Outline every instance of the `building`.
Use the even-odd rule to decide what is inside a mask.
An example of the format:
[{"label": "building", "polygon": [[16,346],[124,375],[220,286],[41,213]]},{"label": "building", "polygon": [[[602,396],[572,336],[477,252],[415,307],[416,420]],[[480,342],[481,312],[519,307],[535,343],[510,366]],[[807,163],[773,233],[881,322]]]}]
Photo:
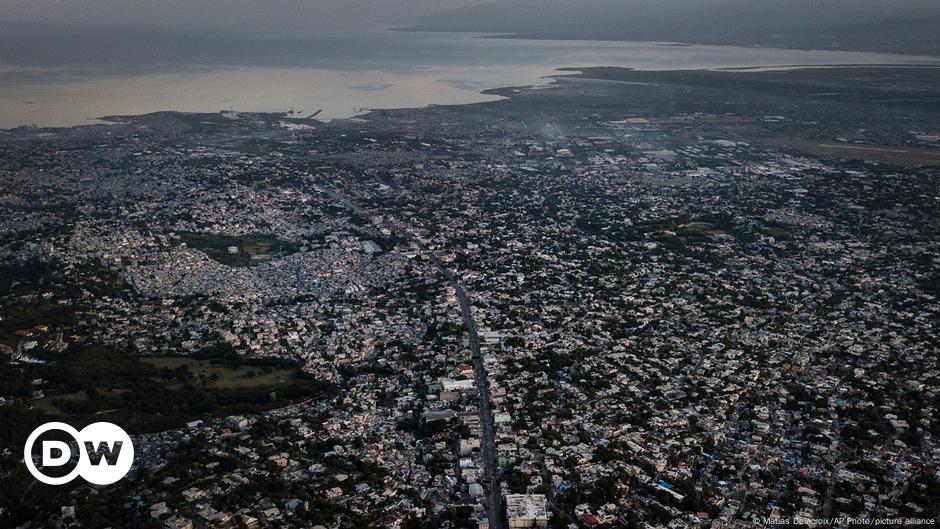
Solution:
[{"label": "building", "polygon": [[476,483],[471,483],[468,488],[469,493],[472,498],[478,498],[484,495],[484,489],[480,484]]},{"label": "building", "polygon": [[506,509],[508,524],[511,529],[518,528],[547,527],[550,515],[547,510],[546,499],[545,495],[537,494],[510,494],[506,496]]},{"label": "building", "polygon": [[441,382],[444,391],[469,391],[474,389],[474,379],[468,379],[456,380],[445,378]]},{"label": "building", "polygon": [[174,516],[166,520],[163,525],[165,529],[193,529],[193,525],[192,521],[178,516]]}]

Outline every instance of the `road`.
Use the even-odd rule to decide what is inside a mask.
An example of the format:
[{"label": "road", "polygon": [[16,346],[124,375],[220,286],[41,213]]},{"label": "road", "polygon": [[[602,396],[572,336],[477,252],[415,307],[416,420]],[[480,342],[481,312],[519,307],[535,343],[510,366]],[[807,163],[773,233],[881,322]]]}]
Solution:
[{"label": "road", "polygon": [[437,255],[429,252],[431,260],[436,269],[443,275],[455,290],[467,330],[470,348],[472,353],[476,384],[479,388],[481,425],[483,433],[482,450],[484,461],[484,482],[487,486],[487,509],[491,529],[502,529],[501,506],[501,499],[498,484],[495,478],[496,472],[495,435],[487,377],[482,355],[480,351],[479,338],[477,327],[472,315],[468,296],[462,286]]},{"label": "road", "polygon": [[[435,253],[424,247],[409,233],[399,233],[390,222],[386,227],[393,231],[402,239],[417,243],[429,258],[434,268],[440,272],[455,290],[466,327],[469,344],[472,354],[476,385],[479,389],[480,405],[480,414],[483,437],[481,444],[484,462],[484,483],[487,496],[487,515],[491,529],[504,529],[501,514],[501,497],[496,476],[496,463],[495,432],[487,376],[481,352],[477,327],[472,315],[470,302],[465,290],[453,274]],[[316,188],[365,218],[371,218],[373,213],[361,207],[344,195],[334,190],[314,184]]]},{"label": "road", "polygon": [[[822,517],[827,519],[831,517],[833,496],[840,471],[846,466],[845,462],[836,462],[838,456],[839,444],[841,440],[841,421],[837,410],[831,409],[830,412],[833,422],[833,428],[834,432],[827,458],[833,467],[823,504],[822,513]],[[842,376],[830,392],[834,395],[838,395],[838,390],[846,376]]]}]

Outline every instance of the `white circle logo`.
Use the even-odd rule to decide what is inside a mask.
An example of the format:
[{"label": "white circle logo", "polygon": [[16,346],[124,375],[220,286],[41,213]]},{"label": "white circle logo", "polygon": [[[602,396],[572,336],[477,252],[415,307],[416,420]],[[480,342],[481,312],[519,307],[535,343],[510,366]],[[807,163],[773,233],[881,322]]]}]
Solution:
[{"label": "white circle logo", "polygon": [[[51,485],[59,485],[67,483],[80,476],[90,483],[98,485],[108,485],[116,482],[127,474],[134,462],[134,447],[128,434],[120,427],[112,423],[100,422],[91,424],[79,431],[67,424],[59,422],[51,422],[42,425],[34,430],[27,439],[24,449],[24,461],[31,474],[40,482]],[[72,462],[77,454],[77,462],[72,470],[60,476],[46,475],[36,464],[33,448],[40,436],[49,432],[65,432],[74,442],[67,442],[60,440],[42,440],[40,444],[40,453],[38,458],[42,469],[52,469],[64,467]]]}]

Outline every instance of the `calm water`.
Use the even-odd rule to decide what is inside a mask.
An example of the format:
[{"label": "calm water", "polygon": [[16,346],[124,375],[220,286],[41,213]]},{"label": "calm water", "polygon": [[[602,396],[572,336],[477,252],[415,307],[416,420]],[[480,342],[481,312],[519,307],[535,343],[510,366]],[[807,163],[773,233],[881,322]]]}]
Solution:
[{"label": "calm water", "polygon": [[320,119],[354,116],[365,108],[394,108],[487,101],[494,98],[480,93],[484,89],[506,86],[543,85],[559,67],[617,66],[651,70],[762,67],[797,65],[940,64],[939,58],[831,51],[809,51],[713,46],[674,46],[645,42],[554,41],[480,38],[469,34],[389,32],[348,32],[300,38],[238,40],[128,39],[121,35],[92,39],[74,35],[40,41],[30,35],[0,36],[0,85],[0,128],[23,125],[62,126],[91,123],[99,116],[138,114],[162,110],[213,112],[229,108],[244,111],[285,111],[291,108],[306,115],[321,109]]}]

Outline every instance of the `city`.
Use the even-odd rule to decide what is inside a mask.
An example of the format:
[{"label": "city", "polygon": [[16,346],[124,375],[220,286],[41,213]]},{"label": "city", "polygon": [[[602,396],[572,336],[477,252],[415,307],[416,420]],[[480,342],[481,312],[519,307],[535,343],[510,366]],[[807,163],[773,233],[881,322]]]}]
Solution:
[{"label": "city", "polygon": [[[937,69],[822,68],[779,72],[682,73],[595,69],[559,74],[548,87],[499,89],[493,103],[373,111],[330,123],[274,113],[162,113],[108,118],[112,124],[53,129],[23,127],[0,130],[1,209],[0,416],[11,426],[0,441],[0,527],[278,528],[553,527],[730,528],[812,520],[898,518],[929,527],[936,520],[940,487],[938,331],[940,268],[940,126]],[[138,458],[128,478],[106,489],[82,484],[56,489],[31,486],[22,464],[21,436],[50,417],[111,419],[132,433]]]}]

